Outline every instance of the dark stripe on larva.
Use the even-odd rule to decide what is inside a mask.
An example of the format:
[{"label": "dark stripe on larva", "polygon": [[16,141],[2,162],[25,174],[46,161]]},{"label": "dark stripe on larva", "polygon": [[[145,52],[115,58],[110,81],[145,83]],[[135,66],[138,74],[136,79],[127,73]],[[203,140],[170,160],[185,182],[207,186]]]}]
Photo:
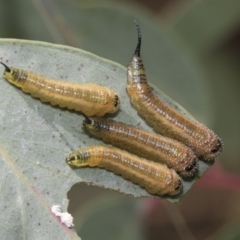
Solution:
[{"label": "dark stripe on larva", "polygon": [[120,105],[120,101],[119,97],[115,92],[111,90],[106,87],[93,83],[79,84],[81,83],[73,83],[50,79],[36,74],[32,72],[29,72],[22,70],[14,68],[10,68],[4,64],[0,63],[5,66],[4,77],[8,81],[16,86],[21,88],[24,92],[29,93],[34,97],[39,99],[43,102],[48,102],[52,105],[58,105],[59,107],[71,109],[82,112],[88,116],[102,116],[108,113],[114,113],[118,110]]},{"label": "dark stripe on larva", "polygon": [[164,165],[143,159],[136,156],[120,149],[111,147],[101,146],[91,146],[86,148],[77,150],[70,154],[66,159],[67,163],[73,166],[80,167],[86,166],[104,168],[122,176],[122,177],[131,181],[146,189],[150,194],[163,195],[175,195],[181,192],[183,187],[180,177],[176,173],[173,169],[169,169]]},{"label": "dark stripe on larva", "polygon": [[195,175],[198,169],[198,159],[190,148],[179,142],[175,140],[156,134],[148,132],[132,126],[109,119],[97,118],[88,118],[87,116],[83,123],[83,126],[87,131],[90,135],[100,138],[104,141],[122,149],[126,150],[141,157],[145,158],[149,160],[166,164],[168,167],[172,168],[176,171],[183,177],[187,177]]},{"label": "dark stripe on larva", "polygon": [[221,139],[212,131],[202,124],[189,118],[182,114],[159,98],[153,93],[147,81],[144,66],[140,56],[141,40],[141,33],[138,25],[135,21],[138,33],[138,43],[134,54],[128,66],[128,84],[127,91],[130,97],[132,105],[136,108],[140,116],[142,116],[148,124],[154,128],[157,132],[165,136],[178,140],[191,148],[199,158],[206,160],[214,160],[223,149],[223,145]]}]

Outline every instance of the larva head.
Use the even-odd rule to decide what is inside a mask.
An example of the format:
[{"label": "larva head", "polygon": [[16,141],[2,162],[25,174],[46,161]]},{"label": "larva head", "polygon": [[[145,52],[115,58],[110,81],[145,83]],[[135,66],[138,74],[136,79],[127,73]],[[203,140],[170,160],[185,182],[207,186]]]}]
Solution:
[{"label": "larva head", "polygon": [[183,188],[182,180],[178,177],[177,176],[174,180],[174,186],[173,184],[174,188],[173,189],[168,195],[173,196],[178,194],[182,192]]},{"label": "larva head", "polygon": [[3,74],[3,77],[9,81],[10,82],[15,82],[15,80],[17,77],[16,71],[12,68],[10,68],[5,64],[1,62],[1,63],[5,68],[5,70]]},{"label": "larva head", "polygon": [[217,138],[214,142],[214,147],[212,147],[210,157],[209,155],[210,159],[214,159],[220,154],[223,149],[223,144],[221,139],[219,138]]},{"label": "larva head", "polygon": [[77,167],[87,166],[88,164],[88,159],[90,158],[89,151],[87,150],[77,150],[73,152],[66,158],[66,162],[70,165]]},{"label": "larva head", "polygon": [[223,144],[221,139],[211,130],[204,125],[199,123],[196,126],[195,136],[196,135],[198,140],[196,141],[190,142],[187,144],[195,153],[198,158],[202,160],[209,161],[214,161],[219,154],[220,154],[223,149]]},{"label": "larva head", "polygon": [[112,111],[109,111],[109,113],[114,113],[118,111],[120,107],[120,99],[118,95],[116,93],[114,96],[114,107]]},{"label": "larva head", "polygon": [[212,137],[212,141],[208,144],[207,145],[204,153],[200,156],[203,160],[210,161],[214,161],[216,157],[220,154],[223,149],[223,144],[221,139],[219,138],[213,133],[214,135],[214,137]]},{"label": "larva head", "polygon": [[177,174],[175,170],[166,168],[166,170],[168,174],[166,175],[165,176],[164,182],[165,186],[161,186],[161,189],[158,189],[155,193],[152,191],[153,194],[162,195],[174,196],[182,192],[183,190],[183,186],[182,181],[178,174]]},{"label": "larva head", "polygon": [[196,157],[195,156],[191,163],[187,166],[185,168],[183,172],[181,172],[181,176],[184,177],[191,177],[195,176],[198,170],[198,158]]},{"label": "larva head", "polygon": [[175,188],[175,194],[180,194],[178,193],[182,192],[183,188],[183,185],[181,179],[179,179],[178,182],[178,184]]}]

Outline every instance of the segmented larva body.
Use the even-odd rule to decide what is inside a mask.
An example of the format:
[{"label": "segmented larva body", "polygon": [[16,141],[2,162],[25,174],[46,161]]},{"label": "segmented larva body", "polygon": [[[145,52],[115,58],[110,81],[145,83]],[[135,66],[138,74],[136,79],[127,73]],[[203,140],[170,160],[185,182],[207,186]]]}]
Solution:
[{"label": "segmented larva body", "polygon": [[53,106],[57,105],[62,108],[66,108],[71,109],[82,112],[88,116],[102,116],[108,113],[114,113],[118,110],[120,105],[120,101],[119,97],[115,92],[111,90],[106,87],[93,83],[86,83],[82,84],[78,83],[73,83],[50,79],[36,74],[32,72],[29,72],[22,70],[14,68],[10,68],[2,63],[5,67],[4,78],[16,86],[21,88],[23,92],[30,93],[33,97],[38,98],[43,102],[48,102]]},{"label": "segmented larva body", "polygon": [[166,164],[169,168],[173,168],[177,172],[183,177],[187,177],[195,175],[198,169],[198,159],[190,148],[179,142],[175,140],[156,134],[148,132],[132,126],[109,119],[97,118],[90,118],[86,117],[83,123],[83,126],[87,131],[91,135],[100,138],[104,141],[122,149],[129,151],[129,152],[152,161]]},{"label": "segmented larva body", "polygon": [[122,176],[122,177],[131,181],[146,189],[150,194],[163,195],[175,195],[181,192],[183,187],[180,177],[176,173],[173,169],[168,168],[164,165],[143,159],[136,156],[125,151],[121,150],[117,148],[104,146],[91,146],[86,148],[77,150],[70,154],[66,159],[67,163],[73,166],[80,167],[86,166],[104,168]]},{"label": "segmented larva body", "polygon": [[214,160],[219,154],[222,151],[223,147],[221,139],[212,131],[205,126],[185,116],[156,96],[152,91],[147,81],[143,62],[140,56],[141,40],[141,33],[138,24],[135,22],[138,32],[138,43],[134,54],[128,66],[128,82],[127,91],[130,97],[132,105],[136,108],[140,116],[144,118],[147,123],[155,129],[155,131],[163,135],[177,140],[183,143],[192,149],[195,153],[197,157],[206,160]]}]

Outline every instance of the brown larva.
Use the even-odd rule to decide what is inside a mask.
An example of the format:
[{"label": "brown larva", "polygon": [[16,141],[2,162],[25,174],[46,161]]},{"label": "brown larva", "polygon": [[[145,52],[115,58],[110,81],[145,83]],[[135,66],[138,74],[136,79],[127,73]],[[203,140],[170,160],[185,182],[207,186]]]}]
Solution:
[{"label": "brown larva", "polygon": [[118,110],[120,105],[120,101],[119,97],[115,92],[111,90],[106,87],[93,83],[85,83],[85,84],[65,82],[57,80],[50,79],[36,74],[32,72],[28,72],[23,70],[14,68],[10,68],[3,63],[1,63],[5,68],[4,74],[4,78],[16,86],[21,88],[23,92],[30,93],[33,97],[38,98],[43,102],[48,102],[52,105],[58,105],[59,107],[71,109],[82,112],[88,116],[102,116],[108,113],[114,113]]},{"label": "brown larva", "polygon": [[67,163],[74,166],[79,167],[87,166],[94,167],[104,168],[122,176],[123,178],[128,179],[132,182],[135,183],[144,188],[151,194],[161,195],[175,195],[181,192],[183,187],[182,184],[181,179],[176,173],[173,169],[169,169],[164,165],[143,159],[136,156],[125,151],[121,150],[117,148],[104,146],[90,146],[90,147],[79,149],[70,154],[66,159]]},{"label": "brown larva", "polygon": [[141,40],[141,33],[138,25],[135,21],[138,33],[138,43],[134,54],[128,66],[128,82],[127,91],[130,97],[132,105],[136,108],[140,116],[144,118],[147,123],[155,129],[155,131],[163,135],[177,140],[183,143],[192,149],[199,158],[206,160],[214,160],[223,149],[223,145],[221,139],[212,131],[202,124],[187,117],[176,110],[157,97],[152,91],[147,81],[143,62],[140,56]]},{"label": "brown larva", "polygon": [[198,159],[190,148],[179,142],[175,140],[156,134],[148,132],[132,126],[109,119],[97,118],[91,118],[85,117],[83,124],[84,129],[85,129],[93,136],[100,138],[104,141],[120,148],[128,151],[139,156],[155,162],[165,163],[168,167],[172,168],[176,171],[183,177],[187,177],[195,175],[198,169]]}]

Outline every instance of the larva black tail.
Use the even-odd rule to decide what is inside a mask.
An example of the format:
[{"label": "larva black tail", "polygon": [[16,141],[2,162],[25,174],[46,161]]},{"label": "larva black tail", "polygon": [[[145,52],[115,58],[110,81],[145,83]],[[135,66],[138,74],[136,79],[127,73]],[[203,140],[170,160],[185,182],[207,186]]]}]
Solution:
[{"label": "larva black tail", "polygon": [[11,72],[11,70],[7,65],[2,62],[0,62],[5,68],[6,73],[7,72]]},{"label": "larva black tail", "polygon": [[136,20],[134,20],[134,22],[136,26],[138,34],[138,41],[137,46],[135,51],[135,55],[138,57],[140,57],[141,43],[141,32],[138,24]]},{"label": "larva black tail", "polygon": [[87,115],[82,112],[81,111],[81,115],[83,115],[85,119],[83,122],[87,124],[91,124],[92,123],[92,119],[87,116]]}]

